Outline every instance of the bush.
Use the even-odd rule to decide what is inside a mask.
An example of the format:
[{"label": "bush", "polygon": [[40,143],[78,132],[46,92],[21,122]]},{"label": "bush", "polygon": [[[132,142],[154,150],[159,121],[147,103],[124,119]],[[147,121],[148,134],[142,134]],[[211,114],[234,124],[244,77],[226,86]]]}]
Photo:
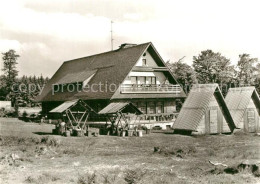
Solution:
[{"label": "bush", "polygon": [[16,117],[15,114],[16,116],[15,110],[13,108],[9,109],[2,108],[0,111],[0,117]]},{"label": "bush", "polygon": [[174,156],[178,157],[183,158],[188,155],[194,155],[197,151],[197,149],[193,146],[178,146],[174,147],[161,147],[163,148],[158,147],[154,147],[154,152],[157,153],[162,154],[166,156],[176,155]]},{"label": "bush", "polygon": [[0,145],[2,146],[21,145],[33,145],[38,144],[42,141],[37,137],[26,137],[10,136],[0,136]]},{"label": "bush", "polygon": [[133,170],[127,170],[125,174],[124,180],[129,184],[134,184],[139,182],[137,181],[140,181],[145,174],[145,172],[139,169],[135,170],[137,169]]},{"label": "bush", "polygon": [[0,117],[5,117],[5,108],[1,108],[0,111]]},{"label": "bush", "polygon": [[79,176],[77,183],[80,184],[89,184],[96,183],[97,176],[95,172],[92,174],[87,174],[86,176],[84,175]]},{"label": "bush", "polygon": [[24,118],[28,116],[28,114],[25,110],[22,115]]},{"label": "bush", "polygon": [[28,176],[25,180],[25,182],[30,183],[35,183],[36,182],[35,178],[34,178],[30,176]]},{"label": "bush", "polygon": [[56,147],[60,146],[60,140],[57,139],[53,137],[47,136],[45,136],[41,138],[41,143],[42,143],[48,146],[52,146]]},{"label": "bush", "polygon": [[28,176],[25,180],[26,183],[45,183],[56,182],[54,181],[60,180],[60,178],[52,175],[48,173],[43,173],[43,174],[37,177]]}]

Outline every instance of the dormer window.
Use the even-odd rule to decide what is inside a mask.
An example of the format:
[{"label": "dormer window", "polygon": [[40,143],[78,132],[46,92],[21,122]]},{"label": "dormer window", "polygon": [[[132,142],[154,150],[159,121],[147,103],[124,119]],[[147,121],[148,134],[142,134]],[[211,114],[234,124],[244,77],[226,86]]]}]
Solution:
[{"label": "dormer window", "polygon": [[142,59],[142,66],[147,66],[147,62],[146,59]]}]

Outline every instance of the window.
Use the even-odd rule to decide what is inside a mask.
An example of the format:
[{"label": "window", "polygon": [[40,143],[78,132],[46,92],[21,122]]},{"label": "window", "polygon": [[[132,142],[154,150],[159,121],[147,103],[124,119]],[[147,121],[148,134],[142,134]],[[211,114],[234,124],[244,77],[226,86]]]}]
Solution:
[{"label": "window", "polygon": [[138,104],[138,108],[142,113],[146,114],[147,113],[146,104],[145,102],[139,102]]},{"label": "window", "polygon": [[138,84],[145,84],[145,77],[141,76],[139,77],[138,78]]},{"label": "window", "polygon": [[155,103],[154,102],[150,102],[148,103],[149,109],[149,114],[155,114]]},{"label": "window", "polygon": [[157,102],[157,113],[159,114],[164,112],[164,107],[163,102]]},{"label": "window", "polygon": [[151,84],[151,77],[146,77],[146,84]]},{"label": "window", "polygon": [[147,66],[147,64],[146,59],[142,59],[142,66]]},{"label": "window", "polygon": [[137,77],[133,76],[135,77],[131,77],[131,84],[137,84]]},{"label": "window", "polygon": [[146,108],[147,107],[143,106],[141,108],[140,106],[140,111],[144,114],[146,114]]},{"label": "window", "polygon": [[156,77],[151,77],[151,84],[156,84]]}]

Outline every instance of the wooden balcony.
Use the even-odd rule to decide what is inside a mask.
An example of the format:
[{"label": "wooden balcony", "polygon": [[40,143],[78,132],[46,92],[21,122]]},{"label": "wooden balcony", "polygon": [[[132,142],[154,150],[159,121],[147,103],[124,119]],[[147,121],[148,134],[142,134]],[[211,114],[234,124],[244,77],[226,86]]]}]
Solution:
[{"label": "wooden balcony", "polygon": [[180,85],[174,85],[170,84],[166,85],[166,84],[161,85],[149,84],[151,85],[143,84],[122,84],[120,87],[120,92],[123,93],[131,93],[129,94],[138,93],[171,93],[178,94],[181,92],[181,88]]},{"label": "wooden balcony", "polygon": [[140,66],[134,66],[132,70],[132,71],[141,72],[159,72],[168,71],[168,68],[166,67],[154,67]]}]

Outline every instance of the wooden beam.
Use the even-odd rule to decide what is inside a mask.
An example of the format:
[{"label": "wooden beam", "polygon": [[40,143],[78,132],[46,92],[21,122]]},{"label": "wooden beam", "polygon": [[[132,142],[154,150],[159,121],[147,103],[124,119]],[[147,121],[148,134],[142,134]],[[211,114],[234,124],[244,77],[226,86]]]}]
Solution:
[{"label": "wooden beam", "polygon": [[73,125],[68,113],[67,110],[65,111],[71,125],[73,128]]},{"label": "wooden beam", "polygon": [[77,123],[78,123],[74,116],[71,112],[69,108],[68,110],[70,113],[76,124]]},{"label": "wooden beam", "polygon": [[120,122],[122,129],[124,127],[121,121],[121,120],[123,117],[123,116],[122,112],[118,113],[120,114]]},{"label": "wooden beam", "polygon": [[243,117],[244,122],[242,123],[245,125],[243,125],[245,133],[246,132],[248,132],[248,109],[246,109],[244,115],[244,119]]},{"label": "wooden beam", "polygon": [[72,113],[76,113],[81,114],[85,113],[86,111],[83,112],[79,111],[71,111]]},{"label": "wooden beam", "polygon": [[[117,127],[118,129],[118,125],[120,121],[121,117],[122,116],[118,116],[117,120],[118,119]],[[117,113],[117,115],[118,115],[118,114]]]},{"label": "wooden beam", "polygon": [[259,120],[259,116],[256,108],[255,113],[255,132],[258,132],[259,128],[259,122],[260,124]]},{"label": "wooden beam", "polygon": [[125,114],[122,114],[123,120],[124,118],[125,124],[124,129],[128,127],[128,122],[125,116],[123,115]]},{"label": "wooden beam", "polygon": [[80,122],[81,122],[83,118],[86,113],[86,110],[83,115],[81,117],[79,121]]},{"label": "wooden beam", "polygon": [[205,116],[205,134],[210,134],[210,110],[208,109],[206,109]]},{"label": "wooden beam", "polygon": [[221,109],[220,108],[222,107],[219,107],[217,111],[217,119],[218,129],[218,133],[220,133],[220,135],[223,131],[223,117]]},{"label": "wooden beam", "polygon": [[[135,124],[138,117],[137,114],[134,122],[134,124]],[[139,119],[140,119],[140,118],[139,117]]]},{"label": "wooden beam", "polygon": [[86,123],[88,119],[90,113],[87,113],[86,118],[85,117],[84,123]]},{"label": "wooden beam", "polygon": [[89,112],[86,116],[83,126],[85,126],[87,120],[89,116]]}]

